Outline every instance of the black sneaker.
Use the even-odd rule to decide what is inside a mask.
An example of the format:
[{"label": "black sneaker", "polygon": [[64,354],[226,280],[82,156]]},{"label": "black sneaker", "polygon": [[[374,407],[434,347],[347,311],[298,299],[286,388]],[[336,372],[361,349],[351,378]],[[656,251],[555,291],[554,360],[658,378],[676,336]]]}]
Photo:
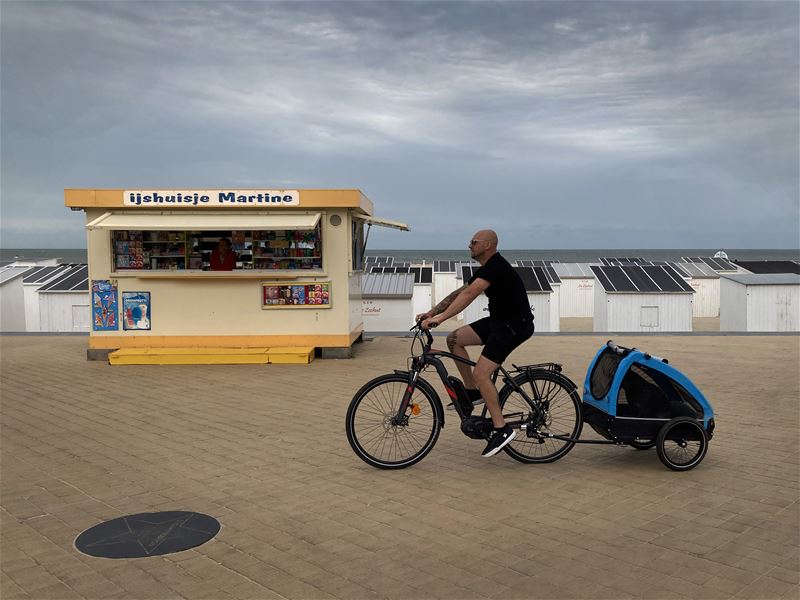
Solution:
[{"label": "black sneaker", "polygon": [[504,428],[499,430],[495,430],[492,436],[482,454],[485,457],[490,457],[496,454],[514,439],[516,433],[507,423]]}]

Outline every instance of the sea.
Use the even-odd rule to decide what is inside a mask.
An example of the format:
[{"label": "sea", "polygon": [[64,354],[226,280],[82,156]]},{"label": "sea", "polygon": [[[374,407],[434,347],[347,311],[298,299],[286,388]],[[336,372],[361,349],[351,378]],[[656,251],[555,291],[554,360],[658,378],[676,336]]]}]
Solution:
[{"label": "sea", "polygon": [[[660,260],[680,262],[683,257],[711,257],[721,248],[647,249],[597,249],[500,249],[501,254],[510,261],[523,260],[548,260],[562,262],[598,262],[600,257],[636,257],[648,260]],[[391,256],[398,262],[408,262],[417,263],[441,260],[457,260],[470,261],[469,252],[465,249],[444,250],[440,249],[369,249],[366,256]],[[87,249],[48,249],[26,248],[24,249],[0,249],[0,262],[19,260],[48,259],[58,258],[60,263],[87,263]],[[730,260],[750,261],[755,260],[791,260],[800,261],[800,249],[722,249]]]}]

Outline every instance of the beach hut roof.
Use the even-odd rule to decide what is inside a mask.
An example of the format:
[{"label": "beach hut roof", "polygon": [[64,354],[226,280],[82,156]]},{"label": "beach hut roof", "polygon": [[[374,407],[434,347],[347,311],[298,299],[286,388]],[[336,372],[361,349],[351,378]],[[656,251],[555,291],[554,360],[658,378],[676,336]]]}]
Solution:
[{"label": "beach hut roof", "polygon": [[600,257],[599,261],[602,265],[609,266],[620,266],[643,265],[651,265],[652,261],[639,257]]},{"label": "beach hut roof", "polygon": [[88,265],[84,264],[73,264],[66,270],[61,273],[55,278],[44,285],[39,289],[39,293],[72,292],[89,292],[88,277]]},{"label": "beach hut roof", "polygon": [[707,265],[717,272],[736,272],[737,270],[736,266],[724,258],[720,257],[683,257],[682,259],[684,263],[701,264]]},{"label": "beach hut roof", "polygon": [[551,266],[561,279],[574,278],[593,278],[594,276],[589,263],[556,263]]},{"label": "beach hut roof", "polygon": [[21,276],[31,268],[30,266],[7,266],[0,269],[0,284],[4,284],[20,276]]},{"label": "beach hut roof", "polygon": [[784,260],[786,261],[771,261],[738,261],[736,264],[746,270],[756,274],[783,273],[800,274],[800,264],[794,261]]},{"label": "beach hut roof", "polygon": [[606,293],[645,293],[649,294],[672,293],[693,293],[694,291],[677,271],[668,265],[649,265],[613,266],[601,265],[590,267]]},{"label": "beach hut roof", "polygon": [[370,268],[370,273],[384,274],[393,273],[411,273],[414,277],[414,283],[421,284],[432,284],[433,268],[429,266],[394,266],[388,267],[374,266]]},{"label": "beach hut roof", "polygon": [[60,273],[70,269],[74,265],[70,264],[61,264],[53,266],[36,267],[24,275],[24,284],[41,284],[51,279]]},{"label": "beach hut roof", "polygon": [[800,274],[786,273],[772,273],[754,274],[750,273],[748,274],[739,274],[721,275],[726,279],[728,279],[744,285],[800,285]]},{"label": "beach hut roof", "polygon": [[702,262],[700,263],[673,263],[670,265],[678,271],[682,275],[697,279],[706,278],[715,279],[720,277],[720,274],[710,266]]},{"label": "beach hut roof", "polygon": [[414,273],[393,273],[367,273],[362,278],[362,296],[365,298],[411,298],[413,294],[414,278]]}]

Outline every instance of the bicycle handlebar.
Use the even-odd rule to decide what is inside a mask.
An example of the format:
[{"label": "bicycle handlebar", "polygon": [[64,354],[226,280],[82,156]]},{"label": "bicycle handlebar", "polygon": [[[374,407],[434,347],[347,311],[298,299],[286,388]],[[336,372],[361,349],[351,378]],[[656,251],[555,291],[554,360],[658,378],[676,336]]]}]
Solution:
[{"label": "bicycle handlebar", "polygon": [[[414,326],[410,327],[410,331],[414,331],[416,330],[421,333],[424,333],[426,337],[427,345],[431,346],[433,342],[433,338],[430,332],[430,329],[424,329],[422,326],[422,321],[417,321]],[[434,324],[431,328],[437,327]]]}]

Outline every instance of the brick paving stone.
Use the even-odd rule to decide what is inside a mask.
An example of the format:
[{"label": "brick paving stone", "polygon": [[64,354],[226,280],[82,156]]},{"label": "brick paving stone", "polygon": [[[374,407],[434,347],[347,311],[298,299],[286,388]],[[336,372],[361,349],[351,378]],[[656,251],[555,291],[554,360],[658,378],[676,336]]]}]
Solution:
[{"label": "brick paving stone", "polygon": [[[716,409],[718,426],[704,463],[690,473],[674,473],[662,467],[654,452],[614,446],[578,446],[565,458],[548,465],[523,465],[502,454],[490,460],[480,458],[481,444],[462,437],[450,412],[436,448],[420,464],[402,471],[378,471],[356,459],[343,433],[344,412],[354,391],[369,378],[405,366],[410,340],[386,336],[358,345],[352,361],[318,360],[308,365],[141,366],[117,367],[85,361],[86,337],[0,336],[2,487],[0,491],[0,595],[4,598],[175,598],[179,599],[306,598],[378,599],[447,598],[559,599],[798,598],[800,527],[798,415],[800,411],[800,345],[796,336],[620,336],[616,341],[667,357],[702,389]],[[215,540],[191,550],[162,557],[114,561],[88,557],[75,551],[73,541],[83,529],[121,515],[164,510],[191,510],[215,516],[223,526]],[[534,338],[511,356],[517,364],[556,360],[581,387],[585,369],[604,337],[560,335]]]}]

